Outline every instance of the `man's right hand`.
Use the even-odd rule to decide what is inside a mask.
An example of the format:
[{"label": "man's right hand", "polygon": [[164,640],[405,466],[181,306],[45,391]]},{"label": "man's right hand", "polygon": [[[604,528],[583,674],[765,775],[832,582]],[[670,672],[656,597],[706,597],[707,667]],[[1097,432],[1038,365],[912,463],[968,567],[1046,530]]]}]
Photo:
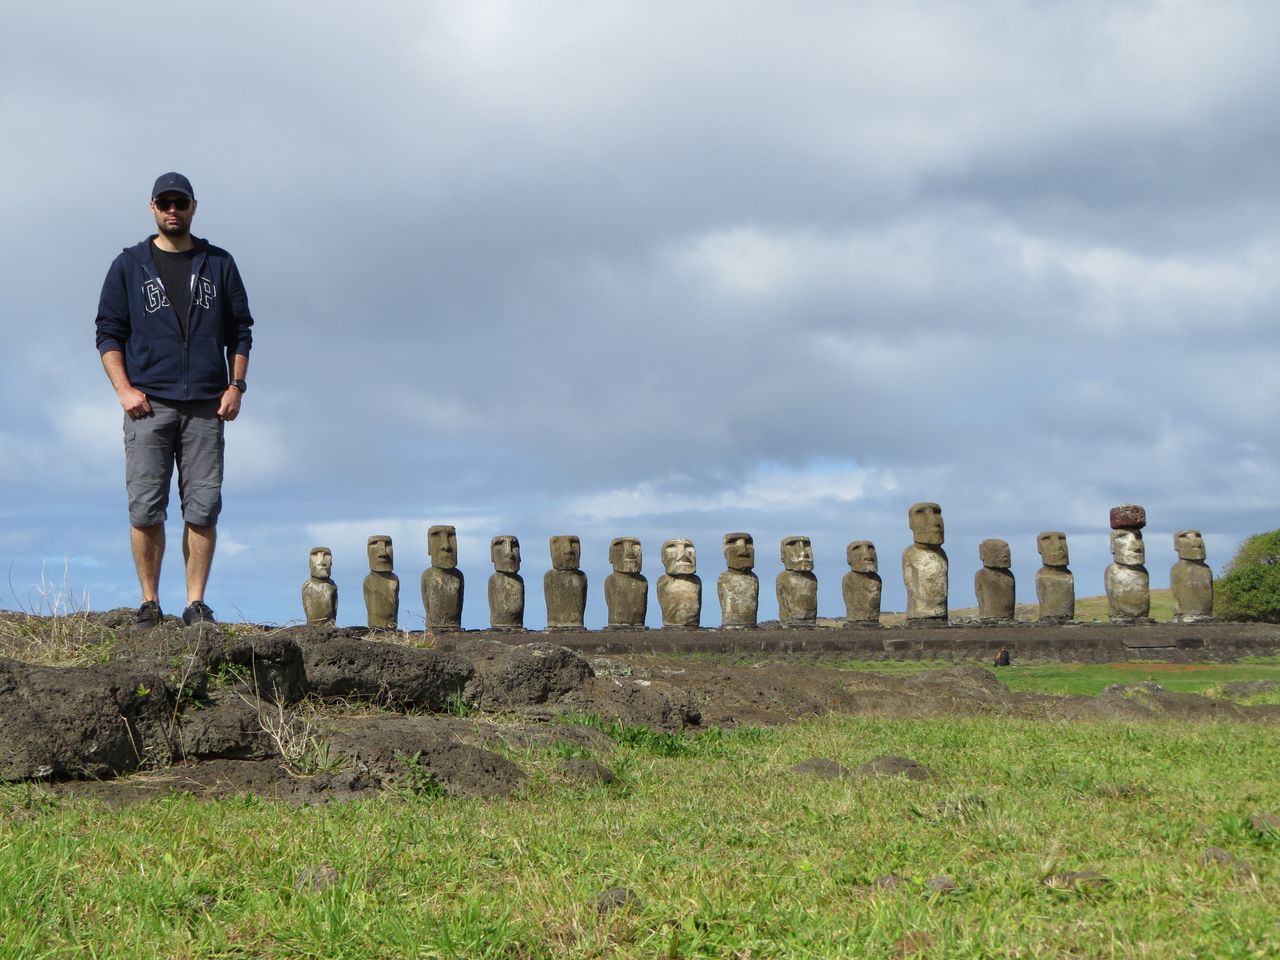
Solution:
[{"label": "man's right hand", "polygon": [[147,395],[143,392],[131,386],[121,388],[117,391],[120,402],[126,414],[135,419],[149,415],[152,411]]}]

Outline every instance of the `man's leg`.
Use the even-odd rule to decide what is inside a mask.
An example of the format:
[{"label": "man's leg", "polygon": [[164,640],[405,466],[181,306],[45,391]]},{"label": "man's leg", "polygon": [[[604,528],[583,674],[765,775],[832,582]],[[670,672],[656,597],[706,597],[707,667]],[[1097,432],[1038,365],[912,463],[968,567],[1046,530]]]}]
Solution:
[{"label": "man's leg", "polygon": [[183,550],[186,571],[187,601],[188,605],[197,601],[203,601],[216,545],[216,526],[198,526],[187,522],[184,529]]},{"label": "man's leg", "polygon": [[158,586],[165,546],[165,532],[163,522],[145,527],[131,527],[131,544],[133,557],[141,589],[143,601],[158,601]]}]

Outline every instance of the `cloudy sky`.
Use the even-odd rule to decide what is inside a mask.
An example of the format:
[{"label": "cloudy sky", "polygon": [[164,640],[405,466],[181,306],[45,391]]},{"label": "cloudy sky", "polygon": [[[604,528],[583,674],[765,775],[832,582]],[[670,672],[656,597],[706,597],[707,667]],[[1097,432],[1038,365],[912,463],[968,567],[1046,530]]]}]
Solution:
[{"label": "cloudy sky", "polygon": [[[870,538],[879,547],[886,610],[905,606],[899,566],[912,501],[939,500],[946,520],[953,607],[971,606],[981,538],[1010,540],[1020,600],[1033,600],[1037,531],[1066,530],[1079,596],[1101,593],[1111,505],[1144,503],[1152,586],[1167,586],[1176,529],[1202,528],[1217,571],[1245,535],[1280,526],[1280,354],[1275,326],[1280,299],[1280,7],[1265,0],[1066,0],[702,2],[225,2],[196,14],[168,3],[47,2],[6,10],[0,36],[0,312],[6,337],[0,357],[0,607],[40,609],[63,588],[97,610],[140,602],[127,543],[120,409],[94,350],[93,320],[101,281],[114,254],[150,233],[149,186],[166,169],[187,173],[200,201],[194,230],[236,255],[258,324],[243,415],[227,429],[228,482],[209,602],[222,619],[285,623],[297,618],[312,545],[333,548],[342,623],[361,623],[366,537],[393,535],[404,627],[424,622],[418,587],[429,524],[455,523],[468,590],[464,624],[485,626],[490,537],[513,532],[523,544],[528,626],[546,622],[540,583],[550,534],[580,534],[590,587],[587,626],[601,626],[609,538],[641,536],[651,585],[664,538],[693,538],[704,583],[703,625],[719,624],[714,594],[725,531],[755,534],[764,618],[773,617],[779,538],[799,532],[814,540],[821,616],[840,616],[845,543]],[[168,613],[184,606],[175,502],[161,600]]]}]

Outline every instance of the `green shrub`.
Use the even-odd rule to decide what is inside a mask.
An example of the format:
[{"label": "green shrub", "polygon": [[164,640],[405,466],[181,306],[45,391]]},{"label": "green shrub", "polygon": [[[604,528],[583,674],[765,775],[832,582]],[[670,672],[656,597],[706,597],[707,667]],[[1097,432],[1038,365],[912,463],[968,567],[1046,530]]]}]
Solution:
[{"label": "green shrub", "polygon": [[1215,585],[1215,617],[1228,620],[1280,622],[1280,529],[1252,536],[1242,542],[1234,557],[1225,567],[1223,575]]}]

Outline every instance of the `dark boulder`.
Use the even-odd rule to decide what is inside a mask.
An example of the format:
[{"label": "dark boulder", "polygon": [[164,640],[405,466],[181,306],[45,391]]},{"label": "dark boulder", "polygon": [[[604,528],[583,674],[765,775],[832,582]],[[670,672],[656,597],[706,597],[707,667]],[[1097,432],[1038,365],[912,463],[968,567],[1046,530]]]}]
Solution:
[{"label": "dark boulder", "polygon": [[443,712],[464,700],[466,686],[476,674],[472,665],[458,655],[415,648],[396,643],[365,640],[340,632],[313,631],[309,637],[300,641],[307,684],[312,693],[321,697],[339,697],[374,701],[394,708]]}]

